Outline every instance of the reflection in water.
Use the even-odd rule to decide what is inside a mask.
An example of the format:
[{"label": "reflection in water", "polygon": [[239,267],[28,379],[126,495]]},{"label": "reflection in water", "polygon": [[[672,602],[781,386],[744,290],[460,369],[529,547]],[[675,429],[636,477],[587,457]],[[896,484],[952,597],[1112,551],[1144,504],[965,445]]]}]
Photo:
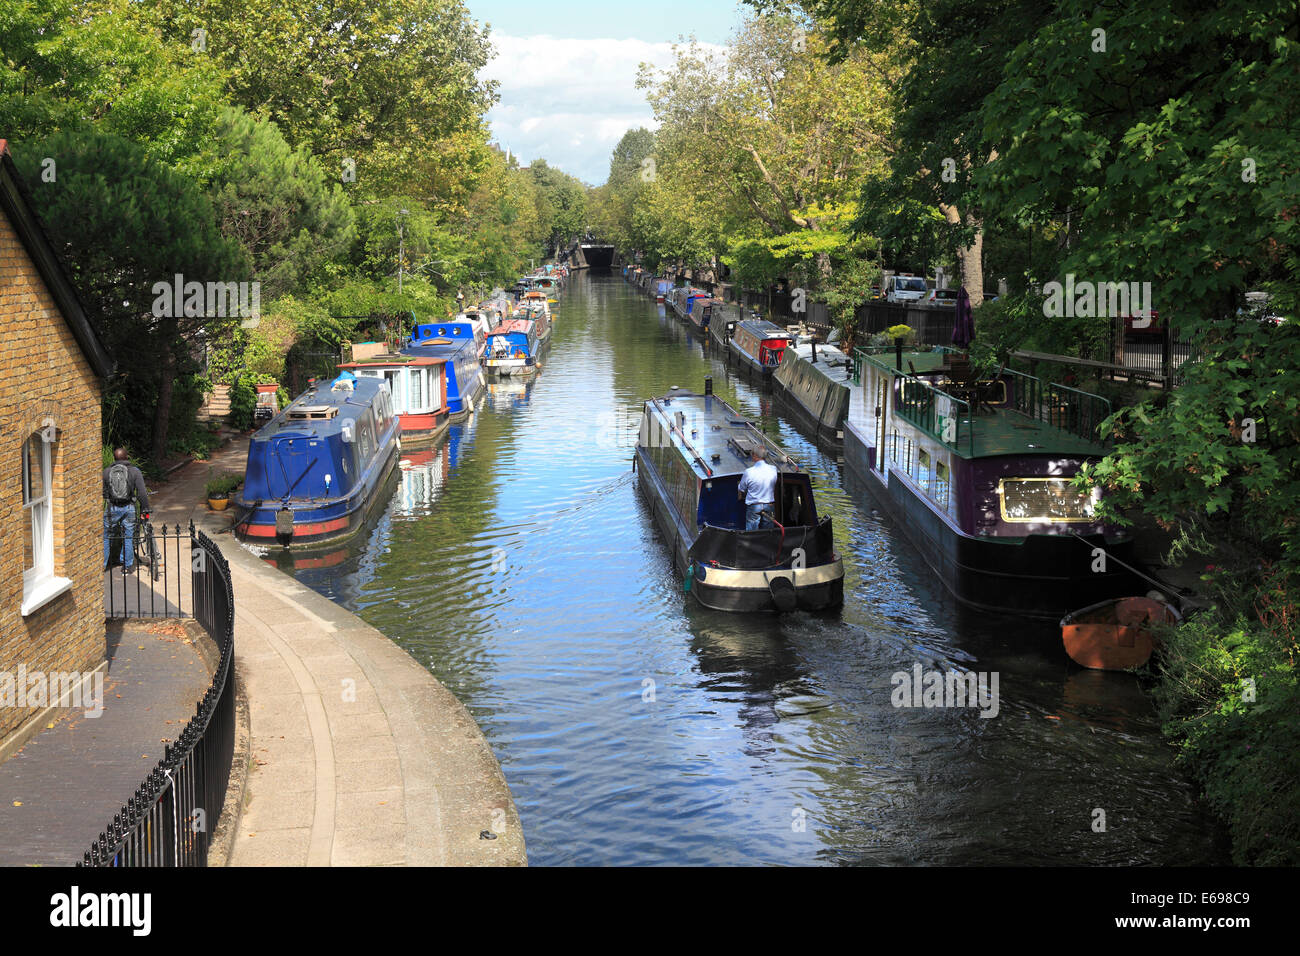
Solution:
[{"label": "reflection in water", "polygon": [[[614,276],[577,276],[566,293],[544,368],[533,382],[494,382],[483,408],[427,454],[405,453],[399,486],[366,533],[333,565],[294,565],[299,579],[350,608],[406,648],[467,704],[491,741],[519,806],[532,863],[1201,863],[1221,860],[1171,763],[1149,703],[1130,676],[1074,671],[1053,626],[980,614],[954,605],[916,552],[871,505],[841,463],[776,416],[770,396],[728,366],[712,347]],[[832,515],[846,570],[844,609],[827,615],[740,616],[705,610],[686,595],[632,481],[630,465],[641,401],[674,385],[698,390],[710,375],[720,396],[748,415],[813,474],[820,511]],[[984,720],[975,710],[894,708],[890,676],[919,662],[926,670],[956,668],[1000,673],[1000,715]],[[1107,809],[1107,832],[1091,831],[1094,807]]]}]

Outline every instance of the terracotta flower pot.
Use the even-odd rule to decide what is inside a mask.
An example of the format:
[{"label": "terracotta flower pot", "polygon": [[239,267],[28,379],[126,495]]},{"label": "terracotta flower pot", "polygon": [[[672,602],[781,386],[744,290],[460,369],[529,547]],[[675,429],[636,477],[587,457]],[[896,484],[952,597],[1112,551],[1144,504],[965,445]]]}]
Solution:
[{"label": "terracotta flower pot", "polygon": [[210,510],[217,511],[221,511],[225,510],[229,503],[229,497],[222,497],[220,498],[208,498],[207,503]]}]

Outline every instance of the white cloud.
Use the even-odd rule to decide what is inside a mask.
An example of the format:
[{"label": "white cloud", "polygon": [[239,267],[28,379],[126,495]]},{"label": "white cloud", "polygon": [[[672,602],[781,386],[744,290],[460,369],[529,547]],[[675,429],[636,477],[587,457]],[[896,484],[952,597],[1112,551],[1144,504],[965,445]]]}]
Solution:
[{"label": "white cloud", "polygon": [[[644,61],[660,69],[672,64],[672,44],[631,39],[581,39],[546,36],[516,37],[497,34],[492,37],[498,56],[483,70],[483,77],[499,82],[500,103],[487,114],[496,141],[527,163],[538,157],[593,185],[605,182],[611,152],[626,131],[637,126],[654,127],[653,117],[643,92],[634,86],[638,67]],[[724,48],[704,43],[707,48],[720,54]]]}]

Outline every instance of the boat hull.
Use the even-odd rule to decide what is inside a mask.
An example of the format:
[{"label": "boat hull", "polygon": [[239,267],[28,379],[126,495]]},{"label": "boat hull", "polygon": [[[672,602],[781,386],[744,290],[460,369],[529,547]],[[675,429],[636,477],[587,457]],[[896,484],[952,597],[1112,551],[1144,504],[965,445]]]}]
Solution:
[{"label": "boat hull", "polygon": [[708,567],[690,557],[690,549],[697,536],[684,525],[671,505],[669,496],[648,458],[639,447],[636,452],[637,485],[651,512],[655,525],[668,543],[675,571],[682,575],[691,574],[691,591],[702,605],[716,610],[734,612],[775,612],[795,609],[779,606],[769,583],[780,577],[791,581],[795,605],[801,610],[816,611],[837,608],[843,604],[843,561],[838,557],[832,562],[804,569],[775,569],[760,571]]},{"label": "boat hull", "polygon": [[253,508],[233,529],[238,537],[253,543],[294,548],[319,547],[329,544],[336,544],[352,537],[365,526],[367,518],[378,502],[387,499],[384,489],[389,487],[396,473],[396,467],[400,452],[400,443],[394,442],[378,478],[373,484],[358,490],[358,494],[345,501],[322,506],[311,502],[289,501],[294,517],[291,534],[286,535],[277,525],[278,502],[273,508]]},{"label": "boat hull", "polygon": [[1145,589],[1141,579],[1120,567],[1118,563],[1136,564],[1132,540],[1105,541],[1101,535],[1086,536],[1087,542],[1117,559],[1103,572],[1093,572],[1093,550],[1070,535],[1030,535],[1023,538],[966,535],[952,526],[940,512],[898,473],[891,473],[887,481],[871,466],[872,450],[851,422],[845,429],[844,453],[851,470],[894,521],[949,592],[962,604],[984,611],[1058,620],[1079,604],[1091,604]]}]

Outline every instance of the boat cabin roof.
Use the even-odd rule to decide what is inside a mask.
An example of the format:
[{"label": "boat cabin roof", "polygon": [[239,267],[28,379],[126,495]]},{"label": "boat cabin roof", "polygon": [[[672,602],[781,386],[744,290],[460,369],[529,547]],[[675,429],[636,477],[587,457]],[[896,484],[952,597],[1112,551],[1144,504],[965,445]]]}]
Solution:
[{"label": "boat cabin roof", "polygon": [[387,383],[380,378],[357,377],[345,370],[335,379],[314,385],[297,397],[269,422],[254,434],[250,440],[257,442],[269,441],[282,433],[318,437],[338,432],[344,424],[350,423],[362,415],[371,405],[381,389],[387,389]]},{"label": "boat cabin roof", "polygon": [[521,319],[507,319],[488,335],[491,337],[513,333],[522,333],[526,334],[530,332],[535,323],[531,320]]},{"label": "boat cabin roof", "polygon": [[[944,358],[951,351],[903,352],[901,372],[896,366],[896,355],[892,350],[874,355],[859,351],[864,364],[890,376],[892,397],[889,407],[895,415],[928,433],[963,458],[971,459],[1001,456],[1041,456],[1104,457],[1110,450],[1096,434],[1096,427],[1112,410],[1107,399],[1006,368],[999,374],[1005,385],[997,389],[997,380],[960,383],[960,376]],[[948,418],[954,419],[955,427],[949,427],[946,441],[943,426]],[[973,415],[970,410],[973,399],[977,409]]]},{"label": "boat cabin roof", "polygon": [[428,356],[408,355],[397,353],[385,353],[372,356],[365,359],[344,363],[340,363],[339,368],[351,370],[356,368],[419,367],[445,365],[449,359],[445,356]]},{"label": "boat cabin roof", "polygon": [[759,338],[764,340],[777,339],[782,339],[793,342],[794,338],[788,331],[766,320],[756,319],[750,319],[737,322],[737,329],[745,329]]},{"label": "boat cabin roof", "polygon": [[742,474],[751,464],[749,453],[755,446],[767,449],[767,461],[783,474],[803,474],[802,467],[746,418],[717,396],[704,395],[678,390],[647,402],[647,414],[653,414],[672,431],[674,443],[685,449],[697,475],[703,479]]}]

